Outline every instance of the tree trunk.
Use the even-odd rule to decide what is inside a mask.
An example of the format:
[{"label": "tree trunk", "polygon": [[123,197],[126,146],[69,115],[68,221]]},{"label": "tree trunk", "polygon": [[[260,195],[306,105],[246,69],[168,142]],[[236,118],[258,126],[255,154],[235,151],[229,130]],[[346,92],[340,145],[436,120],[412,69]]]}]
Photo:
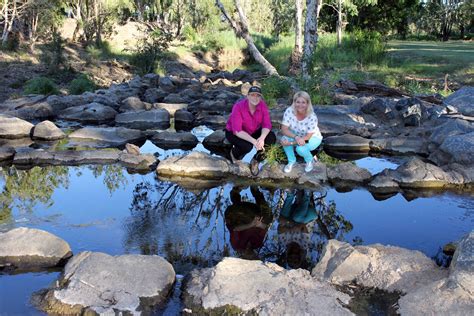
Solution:
[{"label": "tree trunk", "polygon": [[262,65],[268,75],[274,75],[279,76],[278,72],[273,65],[271,65],[259,51],[257,47],[256,47],[248,29],[248,24],[240,3],[240,0],[234,0],[235,5],[238,11],[240,19],[240,23],[236,23],[235,21],[230,18],[220,0],[216,0],[215,4],[219,8],[226,19],[234,30],[236,36],[243,38],[246,42],[249,50],[254,59],[261,65]]},{"label": "tree trunk", "polygon": [[342,0],[338,0],[338,12],[337,31],[337,45],[340,46],[341,46],[342,40]]},{"label": "tree trunk", "polygon": [[296,8],[295,17],[296,22],[295,27],[295,46],[290,58],[290,65],[288,70],[289,74],[297,76],[300,72],[301,68],[301,62],[303,50],[302,35],[302,21],[303,5],[302,0],[296,0],[295,3]]},{"label": "tree trunk", "polygon": [[302,73],[305,78],[309,77],[309,69],[311,62],[311,58],[318,41],[318,22],[319,14],[321,7],[321,0],[307,0],[307,11],[305,24],[304,37],[304,43],[302,63]]},{"label": "tree trunk", "polygon": [[297,0],[295,1],[296,7],[296,12],[295,16],[296,20],[295,31],[296,34],[295,39],[295,51],[299,52],[300,54],[303,52],[302,33],[302,21],[303,5],[302,0]]},{"label": "tree trunk", "polygon": [[4,0],[4,26],[2,36],[2,47],[6,47],[7,45],[9,31],[10,27],[9,9],[9,4],[8,0]]}]

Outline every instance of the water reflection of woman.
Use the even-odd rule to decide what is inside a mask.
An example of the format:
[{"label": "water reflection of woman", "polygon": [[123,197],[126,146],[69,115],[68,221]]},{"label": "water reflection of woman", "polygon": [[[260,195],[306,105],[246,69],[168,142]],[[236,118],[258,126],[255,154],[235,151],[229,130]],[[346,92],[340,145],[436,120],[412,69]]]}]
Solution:
[{"label": "water reflection of woman", "polygon": [[280,213],[278,229],[278,240],[280,245],[285,249],[278,262],[282,265],[291,268],[301,268],[308,269],[310,266],[309,252],[312,247],[311,237],[317,216],[314,203],[309,192],[304,190],[298,190],[295,192],[289,192],[286,197],[282,209]]},{"label": "water reflection of woman", "polygon": [[253,259],[257,257],[255,249],[262,248],[267,231],[272,219],[272,213],[266,202],[262,192],[257,187],[251,187],[250,190],[255,199],[255,203],[246,201],[242,201],[242,198],[240,194],[241,188],[235,187],[230,191],[230,196],[232,204],[225,210],[225,219],[226,225],[230,233],[230,239],[232,247],[244,258]]}]

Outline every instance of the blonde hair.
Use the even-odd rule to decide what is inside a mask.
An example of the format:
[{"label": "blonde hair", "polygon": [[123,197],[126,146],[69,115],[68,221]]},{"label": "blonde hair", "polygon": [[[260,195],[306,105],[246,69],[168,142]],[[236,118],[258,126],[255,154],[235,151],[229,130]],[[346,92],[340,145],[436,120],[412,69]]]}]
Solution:
[{"label": "blonde hair", "polygon": [[304,91],[299,91],[295,93],[293,97],[293,102],[291,106],[294,113],[296,115],[297,112],[295,106],[296,100],[301,97],[302,98],[303,98],[307,101],[308,105],[306,113],[306,117],[307,117],[314,113],[314,110],[311,101],[311,99],[308,93]]}]

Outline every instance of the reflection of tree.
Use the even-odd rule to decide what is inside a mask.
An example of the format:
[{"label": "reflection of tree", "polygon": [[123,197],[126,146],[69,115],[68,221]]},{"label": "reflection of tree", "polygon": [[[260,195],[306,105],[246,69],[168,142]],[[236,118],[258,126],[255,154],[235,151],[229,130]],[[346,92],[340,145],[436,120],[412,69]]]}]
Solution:
[{"label": "reflection of tree", "polygon": [[111,194],[119,188],[125,186],[127,183],[127,179],[124,174],[124,168],[117,164],[112,164],[110,165],[91,165],[88,167],[92,172],[95,178],[97,178],[103,174],[104,176],[103,181],[107,188],[110,194]]},{"label": "reflection of tree", "polygon": [[47,167],[35,167],[29,170],[18,170],[14,167],[3,167],[0,176],[4,184],[3,189],[0,195],[0,223],[7,222],[11,217],[12,208],[16,208],[23,212],[32,210],[37,203],[43,203],[48,207],[53,204],[51,198],[55,190],[61,186],[67,188],[69,184],[69,177],[68,168],[63,166],[51,166]]},{"label": "reflection of tree", "polygon": [[222,186],[202,191],[196,194],[185,190],[176,184],[157,181],[153,184],[146,182],[139,183],[134,189],[132,202],[130,208],[131,216],[125,224],[125,238],[124,243],[126,249],[137,248],[144,254],[159,254],[164,256],[172,263],[185,263],[190,261],[204,264],[215,257],[221,258],[223,252],[228,252],[220,233],[223,229],[222,208],[226,207],[224,196],[224,187]]}]

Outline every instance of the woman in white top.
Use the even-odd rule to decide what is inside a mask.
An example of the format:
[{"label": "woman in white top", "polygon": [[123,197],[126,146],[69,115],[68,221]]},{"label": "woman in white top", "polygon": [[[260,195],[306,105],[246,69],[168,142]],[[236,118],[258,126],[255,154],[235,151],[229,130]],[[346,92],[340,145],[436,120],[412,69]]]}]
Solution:
[{"label": "woman in white top", "polygon": [[309,94],[303,91],[299,91],[294,95],[292,104],[284,113],[281,129],[283,136],[281,139],[281,143],[288,159],[288,163],[284,168],[284,172],[289,173],[296,162],[295,151],[304,158],[306,164],[305,171],[310,172],[313,168],[313,162],[318,159],[310,153],[322,143],[322,136],[318,127],[318,120],[312,106]]}]

